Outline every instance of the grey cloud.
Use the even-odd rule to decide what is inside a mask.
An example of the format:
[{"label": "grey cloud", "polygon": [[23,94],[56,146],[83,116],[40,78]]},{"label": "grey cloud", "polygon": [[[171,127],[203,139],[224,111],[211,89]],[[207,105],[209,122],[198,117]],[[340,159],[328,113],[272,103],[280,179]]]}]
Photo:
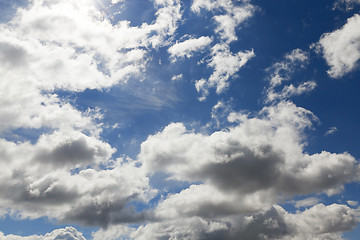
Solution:
[{"label": "grey cloud", "polygon": [[53,149],[50,150],[46,149],[47,150],[38,151],[37,155],[34,157],[34,161],[40,161],[44,164],[51,164],[57,167],[65,166],[69,165],[72,166],[76,166],[77,164],[84,165],[95,163],[96,157],[102,158],[106,158],[108,154],[105,149],[102,149],[101,146],[89,146],[85,138],[79,138],[79,139],[66,142],[60,144]]},{"label": "grey cloud", "polygon": [[79,205],[75,205],[70,211],[66,212],[60,220],[63,222],[74,222],[79,223],[85,226],[100,226],[105,229],[110,225],[115,224],[119,224],[123,223],[127,224],[132,223],[138,223],[142,222],[150,217],[146,212],[136,212],[135,207],[129,203],[134,200],[136,200],[137,196],[132,196],[125,199],[114,202],[110,201],[98,202],[96,200],[92,200],[88,203],[83,204]]},{"label": "grey cloud", "polygon": [[222,190],[237,190],[243,193],[254,192],[271,187],[278,182],[278,179],[281,175],[280,168],[284,161],[281,154],[274,152],[271,148],[271,146],[262,146],[260,150],[262,154],[257,154],[249,148],[241,146],[238,142],[231,146],[231,149],[217,149],[215,154],[221,157],[225,155],[229,157],[229,161],[218,163],[210,163],[204,166],[200,173],[194,173],[206,182],[208,181]]},{"label": "grey cloud", "polygon": [[359,167],[356,163],[356,160],[350,155],[346,153],[339,155],[326,152],[309,156],[311,162],[303,166],[296,169],[292,172],[283,173],[283,178],[279,185],[279,189],[291,194],[308,194],[322,189],[325,190],[336,186],[342,183],[347,183],[356,180],[359,174]]},{"label": "grey cloud", "polygon": [[[145,167],[151,172],[161,171],[173,174],[175,179],[199,182],[216,186],[221,191],[230,191],[244,194],[264,190],[274,191],[279,194],[292,195],[309,193],[326,190],[357,179],[359,172],[359,168],[354,157],[347,153],[339,154],[333,154],[326,152],[310,155],[303,153],[300,135],[300,130],[293,129],[293,124],[301,128],[301,124],[306,124],[306,116],[293,116],[297,119],[291,119],[289,112],[284,123],[271,123],[271,121],[284,121],[280,119],[276,120],[260,119],[248,119],[238,126],[226,132],[217,132],[209,136],[189,132],[180,124],[171,124],[162,132],[150,137],[142,145],[142,149],[139,158],[143,160]],[[278,135],[286,132],[290,133],[282,136]],[[252,134],[250,129],[255,130]],[[248,131],[248,136],[244,133]]]},{"label": "grey cloud", "polygon": [[[136,201],[144,202],[153,195],[152,189],[148,187],[148,179],[140,168],[135,166],[135,162],[128,158],[126,162],[122,159],[109,160],[112,150],[108,145],[95,138],[86,136],[79,137],[73,136],[68,136],[54,134],[41,136],[36,144],[24,143],[15,144],[3,140],[0,145],[0,165],[7,168],[0,168],[0,206],[6,206],[9,211],[17,211],[21,218],[35,218],[45,216],[57,219],[65,223],[80,223],[84,225],[99,226],[105,227],[111,223],[143,221],[145,214],[138,214],[131,206],[131,202]],[[105,169],[101,169],[97,166],[93,169],[81,169],[77,172],[70,173],[71,169],[81,163],[85,162],[84,166],[93,162],[98,162],[108,161]]]},{"label": "grey cloud", "polygon": [[263,213],[253,215],[250,223],[246,226],[244,230],[237,230],[235,234],[232,235],[230,239],[257,239],[261,240],[266,239],[292,239],[296,240],[315,239],[341,239],[340,234],[342,232],[352,230],[357,224],[356,211],[344,205],[339,205],[335,204],[327,206],[320,204],[304,211],[293,214],[287,212],[278,205]]},{"label": "grey cloud", "polygon": [[[302,212],[292,213],[287,212],[281,207],[276,205],[266,211],[262,211],[249,215],[240,215],[223,218],[213,219],[202,218],[196,217],[182,218],[155,223],[150,223],[137,229],[128,230],[128,232],[124,231],[131,239],[190,239],[194,240],[201,239],[214,239],[233,240],[237,239],[248,240],[317,240],[325,239],[330,240],[342,240],[342,232],[352,230],[357,224],[358,210],[350,208],[344,205],[334,204],[326,206],[322,204],[318,204]],[[102,231],[94,235],[101,239],[101,233],[104,237],[106,232]],[[109,231],[115,234],[117,226],[113,226]]]},{"label": "grey cloud", "polygon": [[174,179],[196,183],[176,194],[168,195],[155,210],[155,214],[161,218],[173,218],[185,216],[217,217],[235,214],[248,213],[263,209],[276,203],[281,199],[288,199],[296,195],[304,195],[321,192],[332,194],[344,184],[359,179],[359,167],[355,158],[347,153],[338,154],[326,152],[310,155],[304,152],[303,137],[303,130],[311,125],[312,115],[306,110],[298,107],[288,102],[282,102],[278,105],[267,107],[263,109],[264,116],[250,118],[246,116],[239,116],[240,121],[238,125],[225,131],[220,131],[207,135],[187,131],[183,124],[179,123],[170,124],[162,131],[148,138],[141,146],[139,159],[143,161],[145,169],[150,173],[163,172],[168,174]]},{"label": "grey cloud", "polygon": [[3,66],[5,66],[11,68],[15,68],[22,67],[25,63],[26,65],[26,59],[27,53],[25,49],[20,46],[16,46],[7,42],[0,42],[0,60]]},{"label": "grey cloud", "polygon": [[31,177],[23,170],[18,170],[14,169],[12,173],[11,178],[6,179],[6,181],[2,181],[0,185],[0,195],[2,199],[10,200],[14,205],[23,205],[36,211],[36,209],[41,209],[47,206],[55,206],[74,202],[80,195],[77,189],[73,189],[63,185],[57,177],[52,177],[48,176],[35,183],[30,181]]},{"label": "grey cloud", "polygon": [[[68,222],[77,222],[89,226],[100,226],[106,228],[110,221],[110,215],[116,208],[112,203],[100,203],[92,202],[87,205],[81,206],[77,206],[71,211],[67,212],[61,221]],[[124,203],[118,203],[117,208],[124,209]]]}]

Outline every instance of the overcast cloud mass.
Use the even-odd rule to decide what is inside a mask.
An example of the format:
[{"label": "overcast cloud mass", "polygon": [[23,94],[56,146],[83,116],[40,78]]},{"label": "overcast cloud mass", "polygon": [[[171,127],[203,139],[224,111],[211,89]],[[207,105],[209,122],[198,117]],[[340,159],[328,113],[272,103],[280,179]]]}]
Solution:
[{"label": "overcast cloud mass", "polygon": [[251,0],[35,0],[0,1],[0,240],[39,240],[62,239],[70,240],[165,239],[321,240],[358,239],[360,232],[359,182],[360,178],[359,151],[360,121],[358,88],[360,77],[360,0],[318,1],[281,1],[267,2]]}]

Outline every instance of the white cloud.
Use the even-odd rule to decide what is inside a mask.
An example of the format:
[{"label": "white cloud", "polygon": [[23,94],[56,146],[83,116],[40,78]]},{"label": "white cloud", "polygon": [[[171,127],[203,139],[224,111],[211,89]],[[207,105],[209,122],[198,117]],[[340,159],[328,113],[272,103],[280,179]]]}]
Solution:
[{"label": "white cloud", "polygon": [[130,159],[111,159],[115,149],[101,139],[100,135],[103,126],[96,123],[100,116],[98,110],[79,111],[69,102],[55,94],[56,90],[71,91],[83,91],[87,89],[103,89],[128,80],[129,77],[140,73],[145,69],[147,50],[167,44],[167,38],[174,33],[181,18],[180,0],[155,1],[155,20],[149,24],[145,23],[139,27],[130,27],[128,21],[121,21],[113,26],[95,1],[43,0],[34,0],[25,8],[19,9],[10,23],[0,25],[0,59],[3,63],[0,67],[0,73],[4,78],[0,83],[0,114],[2,118],[0,129],[2,136],[17,128],[34,129],[33,143],[0,138],[1,180],[0,209],[7,209],[10,215],[16,214],[21,218],[36,218],[44,216],[63,221],[104,227],[113,222],[133,221],[144,218],[131,207],[131,201],[147,201],[154,193],[149,186],[148,179],[142,169],[135,166],[136,162]]},{"label": "white cloud", "polygon": [[337,189],[343,184],[358,179],[359,168],[354,157],[346,153],[338,154],[326,152],[310,155],[304,152],[303,129],[311,127],[312,114],[307,110],[300,108],[289,102],[281,102],[277,105],[264,108],[261,116],[252,118],[243,115],[239,125],[210,135],[206,135],[189,131],[180,123],[174,123],[169,125],[161,132],[149,137],[141,146],[140,159],[149,173],[164,172],[174,179],[181,181],[195,182],[201,184],[193,185],[177,194],[169,195],[156,209],[157,216],[161,218],[174,218],[187,216],[218,217],[235,213],[240,214],[252,212],[266,208],[279,201],[280,196],[287,198],[296,195],[303,195]]},{"label": "white cloud", "polygon": [[207,37],[203,36],[199,38],[191,38],[182,42],[178,43],[178,42],[170,47],[167,51],[171,54],[170,58],[174,60],[175,62],[177,58],[181,58],[185,57],[189,58],[194,54],[192,53],[200,51],[202,50],[209,45],[212,41],[212,39],[206,36]]},{"label": "white cloud", "polygon": [[221,38],[225,40],[228,43],[237,40],[236,31],[240,24],[244,22],[254,14],[255,8],[254,6],[248,3],[250,1],[242,1],[241,4],[235,4],[231,1],[215,0],[194,0],[191,7],[192,11],[199,13],[201,9],[205,9],[209,11],[214,11],[214,12],[221,9],[222,13],[214,16],[214,20],[217,22],[218,26],[214,31],[219,34]]},{"label": "white cloud", "polygon": [[277,89],[286,82],[290,80],[294,72],[299,68],[305,68],[309,58],[308,53],[299,49],[295,49],[285,55],[283,60],[275,63],[269,68],[266,70],[270,72],[270,86],[266,90],[266,98],[265,102],[269,103],[270,102],[285,100],[291,98],[289,97],[300,95],[307,92],[312,91],[317,85],[315,81],[308,81],[300,83],[296,86],[292,84],[286,85],[280,90]]},{"label": "white cloud", "polygon": [[295,68],[299,66],[303,68],[304,68],[308,60],[308,53],[299,49],[295,49],[288,53],[286,54],[283,61],[277,62],[267,70],[271,71],[270,82],[271,87],[275,87],[280,85],[285,81],[289,81],[292,73],[297,69]]},{"label": "white cloud", "polygon": [[[223,101],[218,101],[216,105],[213,106],[211,113],[211,118],[214,122],[215,120],[215,125],[217,128],[221,125],[225,123],[227,124],[227,117],[232,110],[231,109],[231,104]],[[211,126],[212,123],[209,123],[208,126]]]},{"label": "white cloud", "polygon": [[317,46],[321,48],[324,57],[327,63],[330,67],[330,70],[327,71],[329,75],[334,78],[339,78],[352,71],[357,68],[360,57],[360,15],[356,14],[354,16],[348,19],[346,24],[341,28],[330,33],[326,33],[322,35]]},{"label": "white cloud", "polygon": [[[2,51],[0,55],[2,60],[11,50],[18,66],[25,70],[24,77],[29,75],[45,89],[59,88],[80,91],[87,89],[109,87],[120,82],[125,82],[131,75],[141,73],[146,64],[146,51],[138,47],[157,47],[165,43],[166,37],[172,35],[177,27],[177,23],[181,18],[180,5],[179,1],[156,1],[155,4],[158,9],[156,13],[156,20],[151,24],[144,24],[139,27],[130,27],[128,21],[121,21],[114,25],[102,15],[101,10],[96,8],[92,1],[72,1],[64,0],[55,2],[49,1],[41,1],[35,0],[28,9],[19,10],[9,26],[1,26]],[[13,67],[14,59],[4,59],[8,66]]]},{"label": "white cloud", "polygon": [[[134,27],[126,20],[112,25],[94,1],[46,0],[33,0],[28,7],[18,11],[10,24],[0,24],[0,74],[7,77],[0,82],[0,132],[5,134],[19,128],[34,128],[37,135],[31,142],[0,138],[0,213],[21,218],[47,217],[88,226],[99,226],[104,228],[93,234],[95,239],[133,238],[142,239],[181,238],[185,239],[238,238],[240,233],[252,240],[255,233],[273,240],[291,236],[327,238],[338,237],[340,232],[350,229],[355,225],[355,210],[341,205],[317,205],[303,212],[291,214],[277,206],[270,208],[277,202],[294,196],[322,192],[333,193],[341,188],[343,184],[358,179],[358,166],[354,157],[347,153],[335,153],[323,152],[310,155],[305,150],[304,129],[311,128],[314,117],[311,112],[283,100],[315,88],[315,83],[311,81],[296,85],[285,86],[273,99],[280,100],[251,117],[240,113],[231,113],[228,119],[232,121],[232,127],[208,135],[187,130],[183,123],[172,123],[142,143],[138,161],[127,158],[112,159],[116,150],[100,137],[103,126],[96,121],[101,115],[96,109],[82,112],[56,94],[57,90],[80,92],[86,89],[105,89],[126,81],[146,70],[148,53],[161,47],[168,48],[171,58],[188,57],[210,45],[213,39],[206,37],[186,40],[169,47],[182,15],[180,0],[155,0],[155,21]],[[215,31],[220,35],[221,42],[212,47],[207,66],[213,69],[210,77],[196,82],[196,87],[205,99],[209,89],[214,87],[219,95],[229,86],[229,80],[255,55],[253,50],[233,53],[228,44],[236,39],[235,29],[253,14],[254,8],[247,0],[235,5],[232,1],[210,0],[194,0],[192,11],[199,12],[202,7],[217,14],[213,17],[218,25]],[[135,202],[148,202],[156,193],[149,183],[152,175],[163,171],[174,180],[187,182],[189,186],[181,191],[163,196],[153,209],[137,212]],[[275,87],[290,79],[290,74],[296,66],[306,64],[308,54],[297,49],[286,55],[284,61],[274,65],[270,86]],[[0,234],[1,239],[85,239],[73,228],[57,229],[45,235],[24,237]],[[214,107],[211,113],[218,126],[222,117],[231,110],[220,100]],[[298,206],[311,206],[317,201],[309,199],[297,202]],[[137,228],[124,225],[130,223],[143,224],[145,220],[149,222]],[[265,231],[254,233],[251,229],[258,226]],[[172,76],[172,80],[182,79],[181,74]],[[330,219],[331,223],[325,223],[323,219]],[[317,221],[319,228],[313,226]]]},{"label": "white cloud", "polygon": [[111,0],[112,5],[113,4],[116,4],[120,2],[123,2],[125,0]]},{"label": "white cloud", "polygon": [[207,234],[210,235],[217,232],[227,228],[226,224],[219,221],[213,220],[208,220],[197,217],[190,218],[182,218],[165,222],[155,222],[140,226],[139,228],[131,228],[120,225],[116,225],[109,227],[109,229],[104,229],[100,230],[93,234],[94,240],[102,240],[125,239],[137,239],[139,240],[156,239],[206,239]]},{"label": "white cloud", "polygon": [[28,236],[26,237],[14,235],[4,235],[1,231],[0,234],[0,239],[3,240],[54,240],[52,239],[61,240],[85,240],[85,239],[82,234],[83,233],[78,232],[75,228],[71,227],[67,227],[63,229],[57,229],[53,231],[42,236],[36,235]]},{"label": "white cloud", "polygon": [[316,82],[312,81],[308,81],[302,83],[297,86],[295,86],[292,84],[286,86],[279,92],[274,91],[274,88],[269,88],[268,90],[267,97],[267,101],[271,102],[271,101],[288,99],[293,96],[297,96],[302,94],[308,92],[312,91],[317,86]]},{"label": "white cloud", "polygon": [[305,239],[309,237],[326,234],[346,231],[351,229],[356,226],[358,213],[354,210],[344,205],[334,204],[327,206],[322,204],[318,204],[311,208],[307,209],[303,212],[299,214],[291,214],[285,213],[284,216],[285,220],[288,224],[291,232],[297,233],[298,237],[297,239]]},{"label": "white cloud", "polygon": [[305,207],[313,206],[319,203],[320,201],[321,200],[315,197],[309,197],[311,198],[306,198],[295,202],[295,206],[296,208]]},{"label": "white cloud", "polygon": [[334,134],[334,133],[338,131],[337,127],[330,127],[329,129],[325,134],[325,136]]},{"label": "white cloud", "polygon": [[124,83],[132,76],[140,74],[145,70],[147,61],[147,51],[144,47],[152,48],[167,44],[167,38],[173,34],[181,17],[180,2],[176,0],[172,1],[155,1],[156,19],[150,24],[144,24],[139,27],[130,27],[128,21],[121,21],[113,25],[106,19],[95,1],[71,1],[67,0],[55,1],[47,0],[43,1],[34,0],[25,8],[19,9],[9,24],[0,24],[0,59],[2,63],[0,67],[0,75],[6,76],[0,84],[0,114],[3,120],[0,124],[0,132],[18,128],[49,128],[54,129],[75,128],[81,131],[90,131],[98,134],[101,130],[100,126],[95,124],[92,117],[75,109],[71,104],[63,100],[53,93],[54,90],[75,91],[83,91],[87,89],[100,89],[107,88],[119,83]]},{"label": "white cloud", "polygon": [[230,50],[230,48],[227,44],[223,43],[221,44],[217,44],[212,47],[211,57],[207,65],[213,69],[213,73],[211,75],[207,80],[205,79],[198,80],[195,85],[198,92],[199,92],[203,95],[198,99],[205,100],[208,93],[208,88],[216,87],[216,93],[219,94],[223,92],[229,85],[229,79],[235,75],[248,61],[255,56],[254,50],[242,52],[240,51],[234,54]]},{"label": "white cloud", "polygon": [[171,79],[173,81],[178,81],[182,79],[183,78],[183,74],[179,74],[177,75],[173,75]]}]

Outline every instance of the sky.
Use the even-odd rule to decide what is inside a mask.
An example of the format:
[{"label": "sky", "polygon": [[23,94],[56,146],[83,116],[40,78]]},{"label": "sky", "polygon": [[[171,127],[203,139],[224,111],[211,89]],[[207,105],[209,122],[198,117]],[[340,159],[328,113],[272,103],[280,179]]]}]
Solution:
[{"label": "sky", "polygon": [[321,240],[358,239],[360,235],[360,147],[360,95],[360,0],[275,0],[271,1],[249,0],[24,0],[0,1],[0,240],[61,240],[166,239]]}]

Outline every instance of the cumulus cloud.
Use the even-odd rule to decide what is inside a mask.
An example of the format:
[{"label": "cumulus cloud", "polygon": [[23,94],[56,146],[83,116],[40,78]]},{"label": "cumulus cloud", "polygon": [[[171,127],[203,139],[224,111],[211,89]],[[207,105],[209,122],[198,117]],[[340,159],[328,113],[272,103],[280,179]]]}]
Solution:
[{"label": "cumulus cloud", "polygon": [[195,86],[198,92],[200,92],[202,96],[198,99],[202,101],[205,100],[208,94],[208,89],[216,86],[216,93],[219,94],[223,92],[229,85],[229,79],[235,75],[249,60],[255,56],[254,50],[250,50],[243,52],[232,53],[229,46],[223,42],[212,47],[211,51],[211,57],[207,65],[213,69],[213,73],[211,75],[207,80],[203,78],[197,81]]},{"label": "cumulus cloud", "polygon": [[[114,25],[102,15],[101,9],[97,9],[92,1],[79,1],[75,2],[66,0],[60,1],[33,1],[28,8],[19,10],[10,25],[2,25],[1,59],[5,60],[5,66],[12,66],[15,60],[18,66],[40,83],[42,88],[48,89],[59,88],[80,91],[86,89],[109,87],[117,83],[126,81],[131,74],[138,74],[144,69],[146,62],[146,51],[138,47],[156,47],[165,43],[166,37],[172,35],[177,27],[177,23],[181,18],[180,5],[179,1],[155,1],[155,5],[158,9],[156,13],[156,20],[150,24],[144,24],[139,27],[130,27],[128,21],[121,21]],[[6,56],[13,56],[10,58],[2,59]]]},{"label": "cumulus cloud", "polygon": [[220,14],[214,14],[214,19],[218,26],[214,31],[223,39],[228,43],[237,40],[236,31],[240,24],[245,21],[253,15],[255,11],[255,7],[248,2],[250,1],[241,1],[237,4],[233,3],[233,1],[211,0],[194,0],[191,7],[192,11],[199,13],[202,8],[208,11],[216,12],[220,11]]},{"label": "cumulus cloud", "polygon": [[191,38],[182,42],[172,45],[167,51],[171,54],[170,58],[174,60],[175,62],[177,58],[181,58],[186,57],[190,58],[194,52],[200,51],[202,50],[212,42],[212,39],[206,36],[203,36],[199,38]]},{"label": "cumulus cloud", "polygon": [[22,218],[36,218],[44,216],[56,219],[63,222],[76,222],[81,224],[105,227],[112,222],[129,222],[143,218],[130,205],[135,201],[147,201],[154,193],[148,185],[148,178],[132,159],[111,159],[115,149],[101,139],[102,125],[96,122],[102,116],[97,110],[79,111],[68,101],[56,95],[56,91],[80,92],[89,89],[99,89],[107,88],[119,83],[125,83],[130,76],[140,74],[146,66],[147,49],[156,48],[167,44],[167,38],[174,33],[181,18],[180,0],[154,0],[155,20],[137,27],[130,27],[130,22],[124,20],[114,24],[105,17],[101,7],[94,1],[44,0],[34,0],[24,7],[18,9],[10,23],[0,25],[0,59],[3,63],[0,68],[1,75],[6,77],[0,82],[0,114],[2,118],[0,125],[1,137],[15,129],[35,129],[31,142],[25,140],[16,142],[9,138],[0,138],[1,191],[0,198],[0,209],[8,209],[7,213],[11,215],[15,213]]},{"label": "cumulus cloud", "polygon": [[227,229],[227,226],[223,223],[219,221],[210,221],[197,217],[192,218],[183,218],[166,222],[156,222],[141,226],[137,229],[123,226],[113,226],[108,229],[104,230],[100,230],[93,234],[94,240],[98,240],[102,239],[106,240],[117,239],[148,239],[214,239],[209,237],[215,233],[224,229]]},{"label": "cumulus cloud", "polygon": [[10,234],[11,235],[4,235],[1,231],[0,234],[0,239],[5,240],[54,240],[52,239],[61,240],[85,240],[85,239],[82,234],[83,233],[78,232],[75,228],[71,227],[67,227],[63,229],[57,229],[53,231],[42,236],[36,235],[28,236],[26,237],[14,235]]},{"label": "cumulus cloud", "polygon": [[195,217],[180,218],[143,225],[138,228],[126,228],[123,226],[114,226],[106,230],[100,230],[94,234],[94,239],[114,239],[120,236],[126,236],[132,239],[215,239],[227,239],[225,240],[240,239],[248,240],[257,239],[267,239],[271,240],[286,239],[300,240],[309,239],[327,239],[342,240],[342,232],[353,229],[357,225],[359,213],[357,209],[353,209],[344,205],[334,204],[326,206],[322,204],[318,204],[307,210],[293,214],[288,212],[281,207],[276,205],[264,211],[260,211],[250,215],[244,215],[232,216],[214,219]]},{"label": "cumulus cloud", "polygon": [[356,14],[352,17],[348,18],[347,23],[341,28],[330,33],[326,33],[322,35],[318,43],[318,47],[322,50],[323,56],[330,68],[327,73],[334,78],[339,78],[352,71],[357,68],[360,57],[360,15]]},{"label": "cumulus cloud", "polygon": [[311,126],[312,113],[307,110],[297,107],[290,102],[282,102],[277,105],[263,108],[260,118],[249,118],[243,115],[238,117],[241,122],[236,126],[223,131],[217,131],[210,135],[206,135],[189,131],[180,123],[169,124],[163,131],[151,136],[142,144],[139,158],[143,163],[145,168],[149,173],[164,172],[176,180],[199,184],[192,185],[187,189],[169,196],[159,204],[155,212],[159,218],[174,218],[186,216],[218,217],[230,214],[243,214],[267,208],[283,198],[289,198],[295,195],[304,195],[318,192],[333,191],[343,184],[358,179],[359,168],[354,157],[347,153],[337,154],[324,151],[316,154],[310,155],[304,152],[303,130]]},{"label": "cumulus cloud", "polygon": [[95,126],[89,118],[58,97],[53,91],[59,90],[68,91],[83,91],[87,89],[100,89],[107,88],[119,83],[124,83],[132,76],[141,74],[145,70],[147,61],[147,51],[144,47],[155,48],[166,44],[167,38],[173,34],[181,17],[180,1],[155,1],[154,5],[157,10],[155,14],[156,18],[151,24],[144,24],[139,27],[130,27],[130,21],[120,21],[114,25],[104,16],[102,11],[94,1],[43,1],[37,0],[31,2],[28,6],[19,9],[9,24],[0,24],[0,59],[2,63],[0,70],[1,76],[6,76],[0,84],[0,113],[3,119],[0,124],[0,131],[22,127],[27,128],[37,128],[46,127],[53,128],[70,127],[85,130],[96,130],[100,126]]},{"label": "cumulus cloud", "polygon": [[[17,144],[1,139],[0,144],[1,183],[0,206],[9,210],[10,215],[14,212],[22,218],[36,218],[45,216],[57,219],[64,222],[77,222],[85,225],[100,226],[106,227],[111,222],[133,221],[137,218],[142,218],[128,204],[134,201],[148,201],[154,193],[148,185],[148,179],[143,171],[137,167],[135,162],[130,159],[123,159],[111,160],[110,158],[114,151],[108,144],[93,137],[89,137],[76,131],[74,132],[67,132],[65,136],[60,132],[41,136],[35,145],[27,142]],[[100,164],[107,168],[100,168]]]},{"label": "cumulus cloud", "polygon": [[[298,107],[287,99],[311,90],[317,85],[312,81],[286,86],[278,93],[275,89],[290,79],[297,66],[305,67],[309,55],[298,48],[285,56],[284,60],[273,65],[268,96],[272,104],[251,115],[231,111],[226,102],[219,100],[210,113],[218,128],[227,114],[230,127],[208,134],[190,130],[182,123],[172,123],[143,142],[137,159],[113,156],[117,150],[101,138],[103,126],[97,122],[102,114],[96,110],[80,111],[70,102],[57,95],[57,91],[80,92],[90,89],[102,90],[123,83],[145,71],[151,50],[167,49],[171,59],[189,57],[211,45],[213,38],[205,36],[171,44],[182,16],[181,2],[177,0],[154,0],[154,20],[135,27],[128,21],[111,22],[96,1],[34,0],[26,7],[19,9],[9,24],[0,24],[0,74],[5,77],[0,83],[0,136],[19,129],[32,129],[36,133],[28,140],[16,141],[10,137],[0,137],[0,214],[32,219],[42,217],[53,218],[60,222],[102,227],[93,235],[94,239],[132,238],[137,239],[240,239],[317,239],[341,239],[341,232],[352,229],[357,222],[357,210],[343,205],[322,205],[314,198],[306,198],[307,194],[320,193],[333,194],[341,190],[344,184],[359,179],[359,167],[355,158],[347,153],[332,153],[325,151],[313,154],[306,153],[305,130],[311,128],[316,117],[308,110]],[[215,88],[218,95],[228,88],[230,79],[255,55],[253,50],[232,52],[229,44],[237,39],[236,30],[256,9],[248,1],[194,0],[191,10],[198,13],[203,9],[211,11],[217,24],[215,32],[220,38],[212,47],[206,63],[212,70],[209,77],[196,81],[196,90],[202,94],[200,100],[205,100],[211,88]],[[70,227],[39,236],[22,237],[0,233],[0,239],[85,239],[80,233]],[[163,174],[175,182],[185,183],[186,187],[170,193],[162,189],[154,203],[148,204],[158,193],[149,180],[157,174]],[[312,207],[301,212],[289,213],[276,204],[299,195],[307,199],[294,203],[298,207]],[[320,41],[325,52],[325,39],[336,34],[323,35]],[[141,211],[137,208],[139,201],[150,209]],[[356,14],[347,24],[353,25],[359,18]],[[172,76],[173,81],[181,79],[183,74]],[[356,38],[350,37],[345,42],[353,44]],[[350,206],[355,207],[356,203],[349,201]],[[113,5],[122,0],[112,0]],[[140,226],[135,228],[130,222]]]}]

